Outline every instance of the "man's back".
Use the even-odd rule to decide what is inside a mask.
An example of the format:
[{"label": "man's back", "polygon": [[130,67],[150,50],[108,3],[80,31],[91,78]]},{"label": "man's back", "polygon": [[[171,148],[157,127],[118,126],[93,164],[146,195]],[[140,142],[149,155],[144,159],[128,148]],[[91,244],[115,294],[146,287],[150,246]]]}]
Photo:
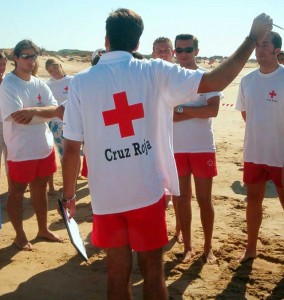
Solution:
[{"label": "man's back", "polygon": [[[102,56],[98,64],[94,67],[80,74],[73,79],[70,89],[70,98],[67,103],[64,132],[64,136],[68,138],[83,141],[89,169],[90,188],[94,195],[95,211],[102,213],[123,211],[145,206],[153,203],[163,195],[165,186],[171,185],[170,189],[174,192],[178,191],[177,182],[169,177],[175,177],[176,173],[169,140],[170,129],[172,125],[172,113],[171,108],[186,99],[190,99],[191,95],[196,93],[197,86],[201,77],[201,72],[192,76],[193,72],[181,70],[177,72],[178,67],[160,60],[142,61],[134,59],[128,52],[115,51]],[[100,201],[106,193],[111,204],[104,200]]]}]

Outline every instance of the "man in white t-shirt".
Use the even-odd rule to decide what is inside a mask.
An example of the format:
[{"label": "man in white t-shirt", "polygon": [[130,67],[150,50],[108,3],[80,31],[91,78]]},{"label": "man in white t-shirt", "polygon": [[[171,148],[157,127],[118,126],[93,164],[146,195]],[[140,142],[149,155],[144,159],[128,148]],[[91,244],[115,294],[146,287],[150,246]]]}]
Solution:
[{"label": "man in white t-shirt", "polygon": [[59,242],[62,242],[61,238],[47,229],[47,201],[46,188],[48,177],[56,171],[56,167],[55,154],[53,148],[53,137],[46,122],[46,118],[53,118],[57,103],[46,83],[39,79],[31,75],[34,68],[38,52],[37,46],[31,40],[23,40],[16,45],[14,49],[14,55],[15,67],[14,71],[6,75],[0,87],[0,100],[1,114],[3,122],[4,139],[7,146],[8,155],[7,159],[10,182],[9,194],[7,201],[7,211],[12,224],[16,232],[16,236],[14,243],[20,250],[32,250],[32,245],[28,240],[23,228],[23,218],[22,214],[24,193],[29,183],[31,196],[38,223],[38,232],[37,237]]},{"label": "man in white t-shirt", "polygon": [[[183,262],[189,262],[195,254],[192,244],[191,233],[191,224],[192,218],[191,203],[192,193],[191,178],[193,175],[196,192],[196,196],[200,209],[200,216],[204,234],[204,257],[205,261],[212,264],[217,260],[212,251],[212,239],[214,220],[214,210],[211,199],[213,177],[217,175],[215,149],[215,144],[211,118],[217,116],[219,108],[220,93],[216,92],[204,93],[195,95],[194,99],[189,101],[182,106],[178,106],[174,111],[173,142],[175,157],[179,178],[180,196],[174,196],[176,203],[179,221],[181,229],[184,245]],[[190,34],[181,34],[175,37],[175,53],[177,60],[181,67],[193,70],[202,69],[196,64],[195,57],[199,54],[198,39]]]},{"label": "man in white t-shirt", "polygon": [[277,55],[281,50],[282,40],[279,34],[275,32],[269,32],[262,41],[257,43],[255,52],[259,68],[243,77],[241,81],[236,105],[236,109],[240,111],[246,123],[244,143],[244,170],[243,179],[247,189],[247,207],[246,211],[247,231],[248,238],[246,249],[240,260],[242,262],[247,260],[256,258],[257,254],[256,248],[258,235],[262,220],[262,205],[267,180],[272,180],[276,187],[281,204],[284,210],[284,199],[282,179],[282,169],[284,162],[284,87],[284,67],[277,62]]},{"label": "man in white t-shirt", "polygon": [[[152,57],[155,59],[159,58],[169,62],[173,63],[174,56],[174,52],[173,45],[170,39],[166,37],[158,37],[153,43],[153,48]],[[174,207],[176,220],[175,231],[174,236],[178,243],[182,243],[182,239],[181,234],[180,227],[177,215],[175,198],[174,198],[169,194],[167,190],[166,191],[166,205],[168,206],[169,202],[172,201]],[[172,127],[171,129],[170,136],[172,142]],[[171,113],[173,113],[173,111],[170,107]]]},{"label": "man in white t-shirt", "polygon": [[178,181],[171,144],[170,131],[173,122],[171,109],[192,99],[199,93],[223,89],[235,78],[242,68],[255,47],[256,41],[272,28],[272,21],[269,16],[262,14],[254,20],[250,35],[232,57],[217,70],[203,74],[201,70],[191,71],[161,60],[140,60],[133,58],[131,53],[137,49],[144,26],[140,16],[128,9],[118,9],[110,14],[106,22],[106,35],[105,44],[107,53],[102,56],[97,64],[75,76],[70,85],[69,96],[66,106],[63,129],[65,141],[63,159],[63,199],[64,207],[69,209],[71,218],[75,213],[75,186],[81,145],[83,141],[88,168],[88,180],[92,199],[93,219],[93,230],[92,237],[94,245],[107,249],[108,299],[131,299],[130,282],[132,263],[132,250],[137,251],[138,263],[144,279],[144,298],[166,300],[167,296],[163,266],[163,246],[168,242],[165,218],[165,208],[164,191],[166,187],[173,194],[179,194]]}]

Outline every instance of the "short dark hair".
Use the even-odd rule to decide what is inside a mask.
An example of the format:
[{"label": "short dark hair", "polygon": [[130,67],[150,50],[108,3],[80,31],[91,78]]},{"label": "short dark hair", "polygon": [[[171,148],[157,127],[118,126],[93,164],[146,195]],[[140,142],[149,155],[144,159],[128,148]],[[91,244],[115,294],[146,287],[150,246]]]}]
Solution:
[{"label": "short dark hair", "polygon": [[144,29],[144,26],[142,18],[134,12],[128,9],[118,9],[109,15],[106,21],[106,35],[109,40],[110,46],[111,51],[121,50],[124,51],[132,52],[138,45],[140,37]]},{"label": "short dark hair", "polygon": [[275,48],[280,48],[281,50],[282,44],[282,39],[279,33],[272,31],[271,32],[271,37],[272,35],[271,41]]},{"label": "short dark hair", "polygon": [[171,40],[169,38],[165,37],[158,37],[153,43],[153,52],[154,50],[154,49],[156,45],[156,44],[161,43],[168,43],[170,46],[171,50],[173,50],[173,46]]},{"label": "short dark hair", "polygon": [[199,41],[198,40],[194,35],[188,34],[180,34],[176,36],[175,41],[175,48],[176,46],[176,41],[179,40],[193,40],[193,44],[195,49],[198,49],[198,45]]},{"label": "short dark hair", "polygon": [[13,54],[18,57],[22,52],[23,50],[34,49],[37,55],[39,52],[39,48],[30,40],[25,39],[25,40],[20,41],[15,47],[13,51]]}]

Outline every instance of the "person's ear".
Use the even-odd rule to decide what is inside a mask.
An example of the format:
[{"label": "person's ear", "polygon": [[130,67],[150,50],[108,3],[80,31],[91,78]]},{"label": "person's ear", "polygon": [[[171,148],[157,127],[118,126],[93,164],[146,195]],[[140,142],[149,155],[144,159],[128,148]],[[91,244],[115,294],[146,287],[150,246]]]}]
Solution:
[{"label": "person's ear", "polygon": [[106,35],[105,37],[105,46],[106,52],[109,52],[110,48],[110,44],[109,39]]},{"label": "person's ear", "polygon": [[134,52],[136,52],[138,50],[140,43],[140,41],[138,41],[138,43],[136,47],[133,51]]},{"label": "person's ear", "polygon": [[279,48],[275,48],[275,54],[278,55],[281,51],[281,49]]}]

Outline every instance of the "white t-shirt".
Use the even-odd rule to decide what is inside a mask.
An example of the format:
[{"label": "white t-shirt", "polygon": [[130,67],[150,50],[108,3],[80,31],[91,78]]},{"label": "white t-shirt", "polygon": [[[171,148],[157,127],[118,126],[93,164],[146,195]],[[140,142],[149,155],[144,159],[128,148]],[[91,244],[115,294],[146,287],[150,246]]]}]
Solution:
[{"label": "white t-shirt", "polygon": [[[57,80],[53,78],[50,78],[47,82],[47,84],[51,90],[54,96],[58,103],[58,107],[60,104],[61,106],[63,102],[67,100],[70,82],[73,77],[74,76],[66,75],[62,78]],[[52,121],[61,122],[63,121],[58,118],[57,117],[53,119],[52,120]]]},{"label": "white t-shirt", "polygon": [[[214,135],[211,118],[202,119],[200,118],[195,118],[193,119],[187,120],[173,123],[173,145],[175,153],[194,153],[215,152],[216,148],[215,147]],[[197,94],[194,100],[189,101],[182,106],[206,106],[210,98],[218,96],[220,97],[222,93],[216,92],[211,93]],[[204,71],[206,69],[198,68]]]},{"label": "white t-shirt", "polygon": [[284,160],[284,67],[280,65],[277,70],[269,74],[263,74],[258,69],[243,77],[241,81],[236,105],[236,109],[240,111],[246,111],[246,123],[244,143],[244,161],[259,164],[265,164],[271,166],[282,167]]},{"label": "white t-shirt", "polygon": [[21,79],[12,73],[7,74],[0,87],[0,105],[2,118],[3,122],[4,138],[8,151],[8,160],[15,161],[21,161],[45,158],[51,154],[53,146],[53,136],[48,127],[47,122],[25,125],[14,122],[11,116],[12,113],[27,107],[46,106],[54,105],[57,106],[57,103],[46,83],[38,78],[31,76],[30,82]]},{"label": "white t-shirt", "polygon": [[[75,76],[70,85],[69,96],[65,109],[63,130],[65,138],[72,140],[84,142],[84,151],[87,161],[89,186],[92,198],[92,204],[93,212],[97,214],[106,214],[127,211],[147,206],[157,202],[164,193],[166,187],[173,194],[179,194],[177,173],[174,160],[170,136],[173,122],[172,115],[174,107],[196,96],[197,91],[203,72],[199,71],[194,72],[166,62],[162,60],[135,60],[130,53],[119,51],[104,54],[97,65]],[[115,108],[119,108],[119,114]]]}]

